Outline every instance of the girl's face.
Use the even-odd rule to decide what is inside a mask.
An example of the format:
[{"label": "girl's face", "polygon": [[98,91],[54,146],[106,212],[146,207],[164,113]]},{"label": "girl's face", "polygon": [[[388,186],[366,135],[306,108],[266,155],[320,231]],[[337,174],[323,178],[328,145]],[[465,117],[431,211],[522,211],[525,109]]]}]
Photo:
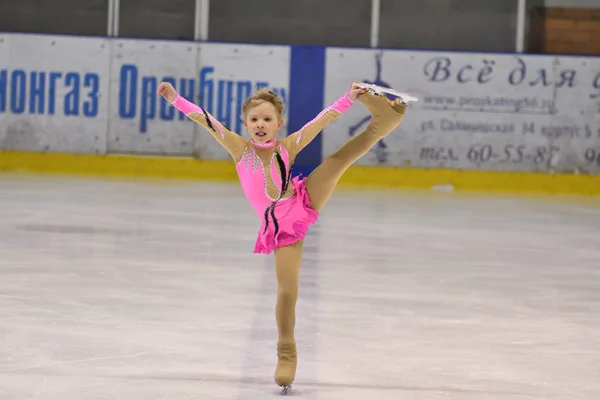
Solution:
[{"label": "girl's face", "polygon": [[277,110],[273,104],[267,101],[264,101],[259,104],[249,109],[246,114],[244,124],[252,139],[258,143],[265,143],[275,139],[278,132],[281,128],[283,124],[283,121],[278,114]]}]

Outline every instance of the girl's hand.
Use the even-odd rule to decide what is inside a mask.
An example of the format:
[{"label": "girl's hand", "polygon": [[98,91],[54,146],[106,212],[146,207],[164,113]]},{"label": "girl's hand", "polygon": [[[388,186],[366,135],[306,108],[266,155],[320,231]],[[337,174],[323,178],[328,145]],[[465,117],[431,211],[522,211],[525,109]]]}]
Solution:
[{"label": "girl's hand", "polygon": [[164,99],[170,103],[176,98],[178,93],[176,91],[170,83],[166,82],[161,82],[161,83],[158,88],[157,93],[163,97]]},{"label": "girl's hand", "polygon": [[361,82],[354,82],[351,87],[350,90],[349,96],[351,100],[356,100],[358,96],[358,95],[363,94],[367,92],[367,89],[359,87],[360,83]]}]

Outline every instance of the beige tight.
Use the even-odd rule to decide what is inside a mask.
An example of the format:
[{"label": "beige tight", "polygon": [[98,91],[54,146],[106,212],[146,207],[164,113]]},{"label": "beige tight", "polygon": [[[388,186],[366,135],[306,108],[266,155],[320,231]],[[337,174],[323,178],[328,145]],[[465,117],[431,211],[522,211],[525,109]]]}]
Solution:
[{"label": "beige tight", "polygon": [[295,323],[295,308],[298,295],[299,279],[303,247],[303,240],[288,246],[280,248],[275,251],[275,267],[278,286],[277,291],[276,316],[279,337],[279,341],[286,343],[295,341],[294,335]]},{"label": "beige tight", "polygon": [[[367,128],[349,140],[338,150],[326,158],[321,165],[314,170],[306,180],[306,185],[313,209],[320,212],[327,202],[344,172],[355,162],[364,155],[381,139],[387,135],[402,122],[406,106],[397,102],[389,102],[386,97],[368,94],[360,95],[358,100],[367,107],[373,116]],[[283,386],[291,384],[294,379],[296,367],[295,328],[295,311],[298,294],[299,280],[303,246],[303,240],[290,246],[280,248],[275,251],[275,266],[278,285],[276,309],[276,320],[278,331],[278,348],[279,360],[278,367],[275,373],[275,380],[278,384]]]}]

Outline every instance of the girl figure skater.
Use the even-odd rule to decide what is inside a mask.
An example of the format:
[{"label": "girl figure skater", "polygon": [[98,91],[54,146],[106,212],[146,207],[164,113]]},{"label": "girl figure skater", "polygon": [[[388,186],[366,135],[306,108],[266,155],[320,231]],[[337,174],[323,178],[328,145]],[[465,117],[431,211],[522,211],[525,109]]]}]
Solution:
[{"label": "girl figure skater", "polygon": [[[398,100],[390,101],[383,95],[370,93],[361,83],[353,83],[347,92],[298,131],[280,140],[276,137],[283,124],[282,116],[284,104],[281,98],[267,89],[261,89],[246,100],[242,110],[244,124],[250,135],[250,141],[228,129],[205,110],[180,96],[169,82],[162,82],[157,91],[167,101],[188,117],[208,130],[233,158],[243,191],[262,222],[253,252],[267,254],[274,252],[277,283],[276,320],[278,331],[277,353],[279,357],[273,379],[287,394],[295,378],[297,359],[295,336],[295,315],[304,238],[310,226],[314,223],[333,192],[343,173],[356,161],[364,155],[379,141],[395,129],[402,121],[407,104]],[[291,171],[297,154],[314,139],[319,132],[349,109],[357,99],[368,109],[372,116],[369,124],[364,130],[350,139],[335,152],[328,156],[307,178],[291,177]]]}]

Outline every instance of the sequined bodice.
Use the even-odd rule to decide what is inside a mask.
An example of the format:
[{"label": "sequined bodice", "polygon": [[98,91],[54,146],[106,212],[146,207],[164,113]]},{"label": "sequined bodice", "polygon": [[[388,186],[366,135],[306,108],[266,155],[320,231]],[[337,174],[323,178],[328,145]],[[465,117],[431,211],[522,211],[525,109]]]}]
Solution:
[{"label": "sequined bodice", "polygon": [[[266,208],[279,198],[282,185],[282,179],[275,153],[278,150],[285,165],[285,173],[289,173],[290,165],[289,155],[283,144],[279,143],[273,149],[267,150],[258,150],[249,144],[246,148],[241,159],[237,162],[236,167],[242,188],[248,200],[259,216],[262,216]],[[291,196],[292,187],[282,197],[282,199]]]}]

